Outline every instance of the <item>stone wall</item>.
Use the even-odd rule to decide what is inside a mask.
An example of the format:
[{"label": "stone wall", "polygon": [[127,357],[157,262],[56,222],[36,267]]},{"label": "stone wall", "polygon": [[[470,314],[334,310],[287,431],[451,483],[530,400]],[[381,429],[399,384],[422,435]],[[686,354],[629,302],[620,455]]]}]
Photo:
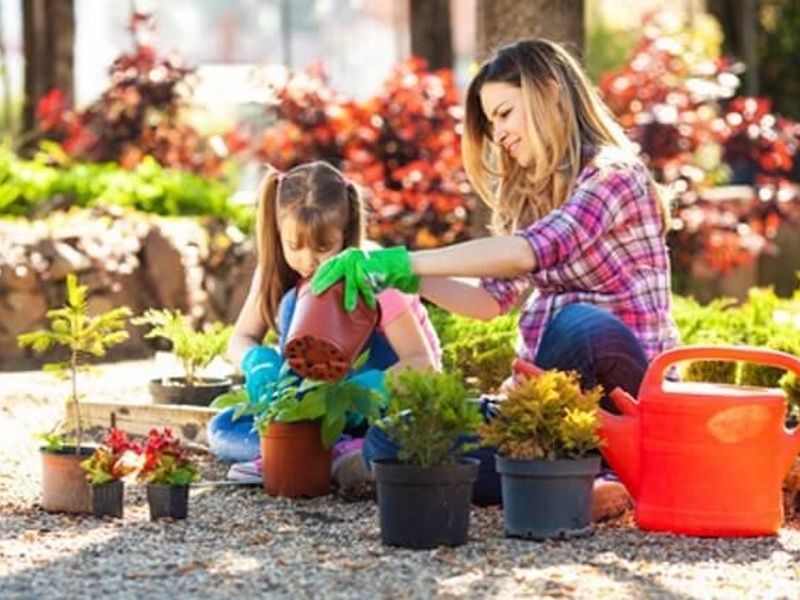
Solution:
[{"label": "stone wall", "polygon": [[[228,323],[234,322],[244,301],[255,264],[254,243],[239,230],[208,219],[168,218],[110,208],[94,208],[52,214],[44,220],[0,220],[0,370],[35,368],[58,354],[39,356],[17,346],[16,335],[46,326],[46,311],[63,303],[65,299],[65,280],[68,273],[77,273],[80,283],[89,286],[89,310],[96,313],[127,304],[136,315],[151,306],[178,309],[190,314],[197,324],[218,320]],[[143,339],[143,328],[129,326],[130,340],[109,352],[108,360],[152,355],[156,342]]]}]

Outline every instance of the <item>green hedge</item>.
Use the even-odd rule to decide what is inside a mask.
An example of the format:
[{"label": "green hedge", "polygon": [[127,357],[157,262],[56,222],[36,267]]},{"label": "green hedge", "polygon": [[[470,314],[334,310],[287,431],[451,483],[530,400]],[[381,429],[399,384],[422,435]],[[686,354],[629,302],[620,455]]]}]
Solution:
[{"label": "green hedge", "polygon": [[213,180],[189,173],[162,167],[153,158],[146,158],[133,169],[127,170],[113,163],[80,163],[57,166],[50,165],[39,159],[27,160],[17,157],[8,147],[0,147],[0,216],[24,216],[33,214],[38,206],[60,196],[66,197],[74,205],[85,207],[97,204],[118,205],[165,216],[206,215],[234,222],[245,230],[252,228],[252,209],[233,205],[228,201],[234,189],[231,181]]},{"label": "green hedge", "polygon": [[[691,298],[673,296],[673,315],[677,324],[682,344],[748,345],[775,349],[800,356],[800,330],[790,324],[774,322],[774,314],[781,310],[790,315],[800,313],[800,287],[791,299],[778,298],[771,289],[754,288],[750,290],[748,300],[740,306],[730,299],[720,299],[703,306]],[[486,322],[453,315],[435,306],[428,307],[431,320],[439,335],[442,346],[444,369],[459,371],[482,391],[496,391],[502,382],[510,373],[517,330],[518,313],[514,312]],[[800,416],[800,388],[796,378],[785,376],[781,370],[765,366],[717,361],[699,361],[682,366],[685,380],[756,385],[781,385],[790,397],[794,411]]]}]

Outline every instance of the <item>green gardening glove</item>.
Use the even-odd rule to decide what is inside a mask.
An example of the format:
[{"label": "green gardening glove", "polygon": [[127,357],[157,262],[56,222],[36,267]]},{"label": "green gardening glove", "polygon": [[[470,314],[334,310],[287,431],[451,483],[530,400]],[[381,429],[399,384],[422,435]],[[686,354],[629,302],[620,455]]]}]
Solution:
[{"label": "green gardening glove", "polygon": [[355,248],[350,248],[326,261],[317,271],[311,282],[312,290],[315,294],[320,294],[341,279],[344,279],[344,306],[346,310],[353,310],[357,304],[357,295],[361,294],[366,304],[371,308],[375,307],[375,293],[388,288],[395,288],[408,293],[416,293],[419,288],[419,277],[412,272],[410,256],[406,248],[401,245],[389,248],[367,251]]}]

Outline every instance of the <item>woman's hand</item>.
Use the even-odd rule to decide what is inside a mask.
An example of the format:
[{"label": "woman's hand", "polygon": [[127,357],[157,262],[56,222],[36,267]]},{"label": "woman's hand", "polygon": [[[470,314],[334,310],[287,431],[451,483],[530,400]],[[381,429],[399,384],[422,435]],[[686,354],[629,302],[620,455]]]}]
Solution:
[{"label": "woman's hand", "polygon": [[391,248],[368,251],[355,248],[350,248],[329,259],[319,267],[312,280],[311,285],[313,293],[319,295],[340,280],[344,278],[344,308],[349,311],[356,307],[359,293],[370,308],[374,308],[376,304],[375,293],[388,288],[395,288],[408,293],[416,293],[419,288],[419,277],[413,273],[409,253],[404,246],[396,246]]}]

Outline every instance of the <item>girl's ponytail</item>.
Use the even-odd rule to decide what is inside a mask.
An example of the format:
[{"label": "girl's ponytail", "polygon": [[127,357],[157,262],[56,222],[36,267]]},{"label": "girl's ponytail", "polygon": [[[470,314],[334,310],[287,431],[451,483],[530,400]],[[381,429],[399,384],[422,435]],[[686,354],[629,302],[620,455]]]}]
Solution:
[{"label": "girl's ponytail", "polygon": [[346,181],[346,190],[348,209],[348,219],[343,242],[344,248],[353,247],[360,247],[364,234],[364,218],[361,198],[358,189],[352,181]]},{"label": "girl's ponytail", "polygon": [[279,305],[285,290],[295,285],[298,278],[296,273],[289,267],[283,255],[280,236],[277,209],[279,198],[279,187],[283,174],[271,167],[261,182],[258,194],[258,204],[256,224],[258,267],[261,271],[262,293],[260,304],[261,315],[273,330],[277,331],[277,317]]}]

